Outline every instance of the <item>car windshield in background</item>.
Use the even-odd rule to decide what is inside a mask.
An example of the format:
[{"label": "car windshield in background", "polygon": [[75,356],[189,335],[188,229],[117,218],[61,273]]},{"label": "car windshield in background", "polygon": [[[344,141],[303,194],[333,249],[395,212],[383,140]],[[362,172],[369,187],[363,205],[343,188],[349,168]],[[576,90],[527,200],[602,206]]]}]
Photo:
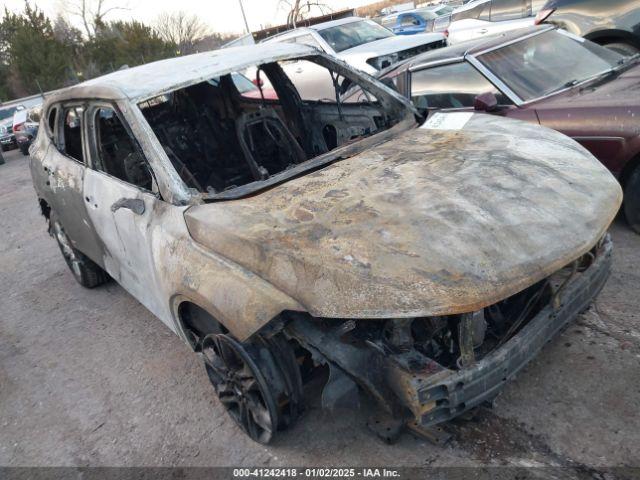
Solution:
[{"label": "car windshield in background", "polygon": [[9,108],[1,110],[0,111],[0,121],[13,117],[13,115],[17,109],[17,107],[13,107],[15,108]]},{"label": "car windshield in background", "polygon": [[318,32],[322,37],[337,53],[346,50],[357,47],[357,46],[375,41],[394,36],[393,32],[372,21],[364,20],[363,21],[353,22],[325,29]]},{"label": "car windshield in background", "polygon": [[479,56],[478,59],[524,101],[536,99],[606,73],[621,62],[623,57],[616,53],[586,40],[556,31],[550,31],[492,51]]}]

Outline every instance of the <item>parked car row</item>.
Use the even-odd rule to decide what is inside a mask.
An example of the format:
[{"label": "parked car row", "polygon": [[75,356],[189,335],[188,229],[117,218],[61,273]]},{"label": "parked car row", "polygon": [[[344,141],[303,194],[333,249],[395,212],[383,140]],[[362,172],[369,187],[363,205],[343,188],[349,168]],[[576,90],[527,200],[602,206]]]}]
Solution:
[{"label": "parked car row", "polygon": [[[408,37],[396,36],[393,32],[370,20],[357,17],[352,17],[296,29],[267,39],[264,43],[290,43],[308,45],[344,61],[350,65],[362,71],[372,74],[393,64],[423,52],[446,45],[446,39],[442,33],[426,33]],[[307,74],[303,70],[298,74]]]},{"label": "parked car row", "polygon": [[387,16],[381,20],[382,24],[398,34],[407,35],[415,33],[441,31],[446,32],[450,45],[465,41],[547,22],[599,44],[615,50],[624,55],[633,55],[640,52],[640,8],[637,2],[632,0],[516,0],[472,0],[455,9],[446,5],[442,5],[402,12]]}]

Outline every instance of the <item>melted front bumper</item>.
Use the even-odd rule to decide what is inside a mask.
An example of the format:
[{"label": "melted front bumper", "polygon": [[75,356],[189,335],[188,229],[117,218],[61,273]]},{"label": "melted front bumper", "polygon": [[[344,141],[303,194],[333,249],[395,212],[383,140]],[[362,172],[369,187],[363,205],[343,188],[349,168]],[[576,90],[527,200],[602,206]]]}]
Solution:
[{"label": "melted front bumper", "polygon": [[595,260],[590,267],[569,283],[561,294],[559,304],[546,306],[513,337],[502,346],[479,361],[474,366],[453,372],[448,370],[439,372],[434,375],[419,375],[412,380],[413,392],[406,389],[400,393],[413,408],[422,426],[430,426],[453,418],[485,401],[493,399],[507,381],[511,379],[537,355],[544,345],[550,341],[571,321],[587,308],[597,296],[604,286],[609,276],[611,268],[613,246],[608,234],[602,242]]},{"label": "melted front bumper", "polygon": [[[336,378],[350,378],[371,394],[386,411],[394,417],[409,420],[417,427],[427,427],[449,420],[482,403],[495,397],[508,380],[512,378],[564,327],[588,307],[602,289],[610,273],[613,247],[607,234],[592,251],[593,261],[583,271],[573,273],[554,294],[551,300],[513,336],[471,365],[457,370],[446,368],[430,358],[419,355],[415,350],[403,353],[390,351],[372,342],[349,341],[345,333],[348,323],[327,322],[294,312],[285,329],[287,337],[294,339],[311,352],[317,361],[328,364]],[[330,396],[335,398],[346,393],[349,385],[343,380],[339,389],[334,388]]]}]

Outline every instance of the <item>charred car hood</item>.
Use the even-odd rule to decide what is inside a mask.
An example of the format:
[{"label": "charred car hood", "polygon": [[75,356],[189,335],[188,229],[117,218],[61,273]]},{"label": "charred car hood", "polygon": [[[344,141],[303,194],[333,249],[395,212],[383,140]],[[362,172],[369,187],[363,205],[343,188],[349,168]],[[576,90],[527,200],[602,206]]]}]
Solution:
[{"label": "charred car hood", "polygon": [[615,179],[595,158],[573,141],[551,130],[517,121],[476,114],[454,114],[453,121],[428,123],[430,127],[449,130],[417,128],[364,152],[249,198],[196,206],[184,212],[192,238],[206,248],[246,268],[286,293],[314,316],[369,318],[422,316],[468,312],[493,304],[539,281],[587,252],[604,234],[620,206],[622,193]]}]

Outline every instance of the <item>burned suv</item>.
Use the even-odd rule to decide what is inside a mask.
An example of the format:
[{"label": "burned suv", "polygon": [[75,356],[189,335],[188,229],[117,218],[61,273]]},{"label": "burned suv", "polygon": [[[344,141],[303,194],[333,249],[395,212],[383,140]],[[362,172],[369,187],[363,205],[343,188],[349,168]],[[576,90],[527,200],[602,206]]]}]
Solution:
[{"label": "burned suv", "polygon": [[[474,113],[436,114],[424,124],[410,103],[387,86],[308,46],[273,44],[198,54],[119,71],[57,92],[44,105],[40,131],[31,151],[31,172],[40,207],[74,277],[85,287],[95,287],[113,278],[201,355],[216,393],[232,417],[250,437],[263,443],[294,422],[304,409],[303,392],[320,371],[326,377],[321,402],[327,407],[350,404],[361,390],[376,399],[389,419],[422,432],[491,398],[570,320],[587,307],[608,278],[612,245],[606,232],[621,203],[621,190],[615,179],[590,153],[569,138],[540,126]],[[336,93],[332,97],[309,101],[282,65],[305,61],[321,71]],[[272,88],[272,95],[243,95],[232,80],[235,73],[251,76],[260,90]],[[344,99],[345,84],[361,92]]]}]

